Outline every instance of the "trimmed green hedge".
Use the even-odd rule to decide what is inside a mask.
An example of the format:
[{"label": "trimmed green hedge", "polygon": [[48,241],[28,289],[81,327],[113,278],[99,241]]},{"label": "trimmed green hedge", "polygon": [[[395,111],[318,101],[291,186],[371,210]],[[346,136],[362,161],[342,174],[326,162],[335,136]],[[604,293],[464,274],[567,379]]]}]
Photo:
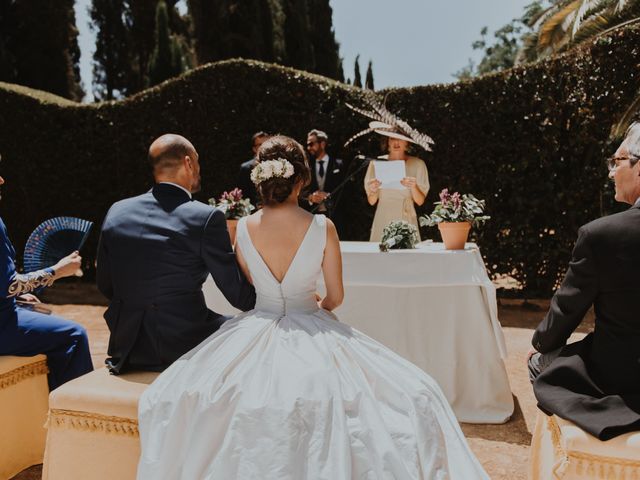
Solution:
[{"label": "trimmed green hedge", "polygon": [[[433,154],[425,155],[432,185],[426,209],[430,211],[440,189],[447,187],[487,199],[487,210],[492,219],[475,234],[492,274],[510,274],[522,283],[525,296],[549,295],[563,275],[579,225],[615,209],[603,159],[614,150],[607,142],[610,128],[637,93],[640,28],[632,27],[614,33],[559,58],[462,83],[390,90],[386,106],[437,141]],[[154,138],[165,132],[181,133],[192,140],[201,155],[203,182],[202,200],[234,186],[239,165],[250,157],[250,134],[259,130],[284,133],[303,141],[309,128],[326,129],[338,154],[348,161],[360,150],[371,155],[379,153],[377,138],[364,139],[346,152],[339,147],[349,136],[367,125],[365,119],[347,109],[345,102],[357,102],[362,91],[324,78],[282,67],[257,62],[232,60],[208,65],[121,102],[81,105],[28,89],[0,83],[0,172],[6,179],[0,212],[19,251],[31,230],[44,219],[60,215],[75,215],[95,221],[97,226],[83,253],[89,267],[93,264],[99,226],[109,206],[117,200],[143,192],[152,185],[146,158],[147,147]],[[345,239],[366,240],[374,210],[366,205],[360,178],[347,192],[344,205],[349,215]],[[423,230],[423,235],[438,240],[437,230]]]}]

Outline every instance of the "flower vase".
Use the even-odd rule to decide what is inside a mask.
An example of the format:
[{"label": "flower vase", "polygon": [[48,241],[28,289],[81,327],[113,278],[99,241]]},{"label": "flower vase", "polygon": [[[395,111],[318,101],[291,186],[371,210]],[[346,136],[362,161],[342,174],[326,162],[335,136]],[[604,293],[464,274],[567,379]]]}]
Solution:
[{"label": "flower vase", "polygon": [[235,244],[238,219],[227,219],[226,221],[230,239],[231,240],[231,244],[232,246]]},{"label": "flower vase", "polygon": [[471,226],[470,222],[442,222],[437,225],[440,231],[446,250],[457,250],[464,249]]}]

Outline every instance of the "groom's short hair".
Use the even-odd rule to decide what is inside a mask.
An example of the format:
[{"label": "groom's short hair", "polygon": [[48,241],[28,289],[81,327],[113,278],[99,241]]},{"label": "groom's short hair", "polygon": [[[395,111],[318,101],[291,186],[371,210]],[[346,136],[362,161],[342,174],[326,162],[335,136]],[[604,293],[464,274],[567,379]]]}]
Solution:
[{"label": "groom's short hair", "polygon": [[184,137],[174,134],[165,134],[153,141],[149,149],[148,156],[149,162],[154,170],[170,168],[176,168],[185,156],[192,155],[196,153],[194,146]]}]

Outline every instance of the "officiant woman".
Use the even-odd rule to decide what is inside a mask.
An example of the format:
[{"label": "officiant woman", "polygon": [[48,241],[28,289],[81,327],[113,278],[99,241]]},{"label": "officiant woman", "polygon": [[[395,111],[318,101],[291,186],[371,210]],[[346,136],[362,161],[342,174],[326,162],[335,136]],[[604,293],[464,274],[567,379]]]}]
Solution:
[{"label": "officiant woman", "polygon": [[422,159],[408,155],[409,144],[414,143],[412,139],[394,129],[376,129],[377,134],[383,135],[383,149],[389,153],[378,158],[383,160],[404,162],[406,175],[401,182],[403,189],[393,189],[381,188],[381,182],[376,178],[374,163],[369,164],[364,183],[367,199],[370,205],[377,205],[369,241],[376,242],[381,242],[384,227],[393,221],[403,220],[418,227],[418,223],[415,204],[419,206],[423,204],[429,189],[428,171],[425,163]]}]

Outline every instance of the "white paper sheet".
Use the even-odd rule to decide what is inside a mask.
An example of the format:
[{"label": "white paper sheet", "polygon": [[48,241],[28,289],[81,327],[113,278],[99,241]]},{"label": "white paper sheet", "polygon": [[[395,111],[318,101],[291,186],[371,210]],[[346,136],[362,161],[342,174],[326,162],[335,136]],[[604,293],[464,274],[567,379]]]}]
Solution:
[{"label": "white paper sheet", "polygon": [[380,188],[389,189],[406,189],[400,182],[406,176],[405,161],[374,161],[375,177],[383,183]]}]

